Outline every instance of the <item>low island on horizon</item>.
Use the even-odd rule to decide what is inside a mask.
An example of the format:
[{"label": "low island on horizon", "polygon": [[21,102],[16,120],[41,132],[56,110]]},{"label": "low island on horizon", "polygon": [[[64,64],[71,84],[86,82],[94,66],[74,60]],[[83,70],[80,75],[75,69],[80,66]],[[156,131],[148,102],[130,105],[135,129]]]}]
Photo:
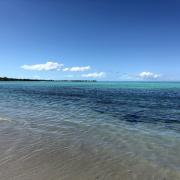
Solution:
[{"label": "low island on horizon", "polygon": [[0,77],[0,81],[47,81],[62,82],[98,82],[95,80],[52,80],[40,79],[36,79],[22,78],[14,78],[4,77]]}]

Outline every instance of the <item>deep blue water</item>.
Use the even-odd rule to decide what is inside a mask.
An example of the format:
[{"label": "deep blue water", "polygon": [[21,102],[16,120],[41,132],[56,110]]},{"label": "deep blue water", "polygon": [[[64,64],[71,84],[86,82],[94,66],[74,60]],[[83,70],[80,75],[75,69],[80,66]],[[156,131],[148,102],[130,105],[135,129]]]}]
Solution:
[{"label": "deep blue water", "polygon": [[32,108],[41,106],[43,112],[43,105],[50,110],[55,108],[58,114],[58,106],[62,105],[64,109],[68,109],[72,107],[78,109],[82,107],[98,113],[99,114],[107,115],[116,119],[116,122],[109,120],[109,123],[117,123],[123,121],[125,121],[133,124],[138,123],[148,123],[159,124],[175,130],[179,131],[180,115],[180,88],[175,89],[169,88],[161,88],[160,84],[158,88],[153,89],[146,86],[139,88],[117,88],[106,85],[105,87],[99,87],[94,85],[91,87],[87,82],[87,86],[74,86],[74,84],[69,83],[55,83],[51,82],[38,84],[38,82],[32,83],[18,83],[1,83],[0,85],[1,93],[0,91],[1,99],[1,108],[6,111],[14,109],[14,113],[17,114],[17,106],[19,106],[19,111],[31,111],[31,107]]}]

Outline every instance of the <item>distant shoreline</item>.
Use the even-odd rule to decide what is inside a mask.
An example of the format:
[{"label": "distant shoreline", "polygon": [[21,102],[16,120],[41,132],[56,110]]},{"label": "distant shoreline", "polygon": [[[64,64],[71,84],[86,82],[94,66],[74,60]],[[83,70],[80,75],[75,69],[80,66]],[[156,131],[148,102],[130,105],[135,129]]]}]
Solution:
[{"label": "distant shoreline", "polygon": [[61,82],[98,82],[95,80],[51,80],[37,79],[28,79],[24,78],[26,79],[16,78],[12,78],[4,77],[0,77],[0,81],[46,81]]}]

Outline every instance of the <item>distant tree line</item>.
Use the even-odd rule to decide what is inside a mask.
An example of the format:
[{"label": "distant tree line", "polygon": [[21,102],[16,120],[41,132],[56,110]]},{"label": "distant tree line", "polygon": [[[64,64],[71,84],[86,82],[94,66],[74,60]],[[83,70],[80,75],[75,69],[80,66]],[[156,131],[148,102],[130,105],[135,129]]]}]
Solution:
[{"label": "distant tree line", "polygon": [[15,78],[1,77],[0,76],[0,81],[40,81],[36,79],[25,79],[21,78],[23,79]]},{"label": "distant tree line", "polygon": [[22,79],[18,78],[12,78],[4,77],[0,77],[0,81],[49,81],[64,82],[96,82],[96,80],[49,80],[35,79],[26,79],[20,78]]}]

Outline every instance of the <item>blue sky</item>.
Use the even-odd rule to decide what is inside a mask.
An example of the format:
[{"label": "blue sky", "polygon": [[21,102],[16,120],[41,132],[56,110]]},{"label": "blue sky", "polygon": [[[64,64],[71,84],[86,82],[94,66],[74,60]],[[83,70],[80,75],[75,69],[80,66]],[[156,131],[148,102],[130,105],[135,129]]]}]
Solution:
[{"label": "blue sky", "polygon": [[41,0],[0,0],[0,76],[33,78],[54,79],[87,79],[110,80],[180,80],[180,0]]}]

